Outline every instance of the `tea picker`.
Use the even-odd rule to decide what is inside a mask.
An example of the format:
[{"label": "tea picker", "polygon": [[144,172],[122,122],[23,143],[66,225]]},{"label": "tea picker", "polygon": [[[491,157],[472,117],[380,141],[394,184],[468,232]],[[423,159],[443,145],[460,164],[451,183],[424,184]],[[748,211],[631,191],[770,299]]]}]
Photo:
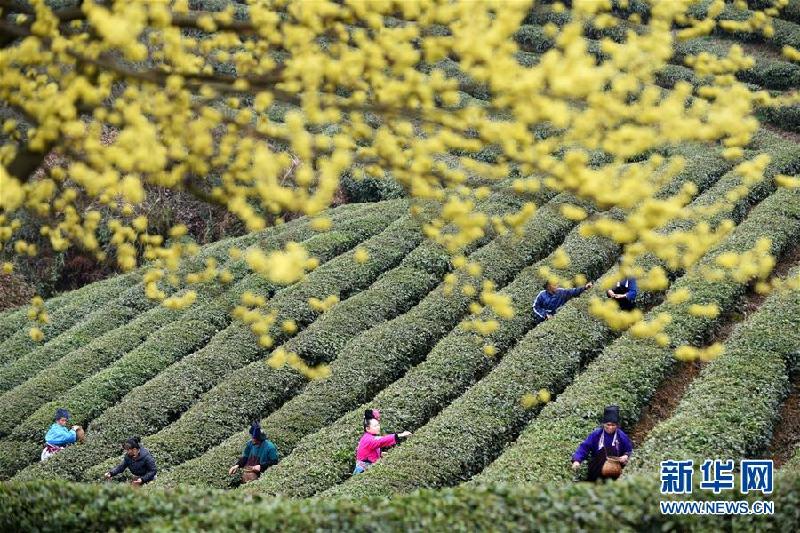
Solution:
[{"label": "tea picker", "polygon": [[594,481],[601,479],[617,479],[620,475],[623,467],[628,461],[633,449],[630,439],[619,427],[619,407],[614,405],[605,407],[601,426],[593,431],[588,436],[578,447],[572,458],[572,468],[577,471],[584,460],[589,459],[588,481]]},{"label": "tea picker", "polygon": [[386,450],[398,444],[412,434],[408,430],[400,433],[392,433],[381,436],[380,413],[378,410],[369,409],[366,410],[363,424],[364,432],[358,444],[356,451],[356,464],[353,475],[365,472],[381,458]]},{"label": "tea picker", "polygon": [[141,445],[141,441],[139,437],[135,436],[126,440],[123,446],[125,452],[122,463],[105,473],[104,478],[110,480],[128,469],[135,478],[130,482],[134,486],[139,486],[151,482],[156,478],[157,470],[155,460],[148,450]]},{"label": "tea picker", "polygon": [[243,468],[242,481],[246,483],[256,480],[269,467],[278,463],[278,454],[276,446],[270,441],[262,431],[259,423],[255,421],[251,424],[250,431],[251,439],[244,448],[242,455],[238,460],[236,464],[229,468],[229,474],[234,475],[239,468]]},{"label": "tea picker", "polygon": [[47,431],[45,437],[45,446],[41,454],[40,458],[42,462],[46,461],[49,457],[62,450],[67,446],[79,442],[83,442],[85,433],[82,427],[78,425],[74,425],[68,430],[67,425],[70,415],[69,410],[62,408],[58,408],[55,413],[54,417],[54,421]]},{"label": "tea picker", "polygon": [[533,303],[533,316],[537,324],[554,316],[558,309],[564,306],[569,300],[578,296],[593,286],[593,282],[588,282],[584,286],[575,288],[568,289],[557,287],[556,282],[552,280],[549,280],[544,283],[543,288],[538,294]]}]

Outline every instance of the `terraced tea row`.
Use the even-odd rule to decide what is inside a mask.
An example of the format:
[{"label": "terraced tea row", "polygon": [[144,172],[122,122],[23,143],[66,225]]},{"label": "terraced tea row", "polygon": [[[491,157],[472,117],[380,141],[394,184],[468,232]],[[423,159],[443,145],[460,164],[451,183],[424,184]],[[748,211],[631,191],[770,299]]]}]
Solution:
[{"label": "terraced tea row", "polygon": [[[302,440],[290,456],[247,489],[297,496],[307,496],[323,490],[343,480],[352,469],[353,443],[357,441],[364,409],[370,407],[381,409],[393,430],[419,428],[493,368],[498,360],[521,338],[524,344],[526,334],[535,323],[529,306],[542,286],[539,267],[551,263],[552,257],[525,269],[502,293],[511,297],[515,308],[514,319],[500,321],[499,328],[485,340],[499,351],[493,358],[487,358],[482,351],[482,345],[473,334],[457,329],[439,342],[424,362],[409,371],[405,376],[382,391],[367,404],[355,409],[326,428]],[[582,273],[596,278],[609,267],[618,253],[618,247],[609,241],[598,239],[585,240],[574,229],[562,245],[572,261],[569,268],[559,274],[567,278]],[[673,191],[687,181],[694,181],[702,190],[731,165],[709,154],[690,161],[689,168],[664,188],[665,193]],[[517,386],[509,382],[504,385],[513,390],[509,395],[519,393],[514,403],[528,390],[524,381]],[[558,316],[549,323],[558,322]]]},{"label": "terraced tea row", "polygon": [[[148,434],[147,427],[160,428],[228,373],[255,359],[266,355],[265,351],[259,348],[253,335],[246,326],[236,323],[216,335],[211,342],[199,351],[173,365],[145,384],[127,395],[123,401],[105,412],[93,422],[87,443],[79,448],[83,456],[92,456],[92,450],[115,448],[119,441],[133,434]],[[359,265],[350,254],[345,254],[320,266],[299,283],[277,291],[271,301],[271,308],[279,312],[276,325],[271,333],[279,340],[286,334],[281,327],[283,320],[292,319],[302,328],[320,313],[309,306],[308,299],[312,297],[324,298],[331,294],[340,294],[344,297],[359,290],[377,276],[374,262]],[[378,258],[386,246],[386,253],[402,256],[412,234],[413,221],[401,215],[406,209],[406,202],[393,202],[374,212],[371,217],[354,222],[346,231],[334,231],[319,235],[306,244],[309,252],[324,262],[354,247],[389,226],[382,236],[373,238],[363,246]],[[255,291],[260,294],[270,294],[276,290],[274,286],[257,276],[253,276]],[[47,462],[48,468],[56,468],[65,455],[64,464],[70,464],[69,453],[64,453]],[[70,465],[80,471],[85,468],[77,460]],[[65,452],[77,453],[79,449],[70,449]]]},{"label": "terraced tea row", "polygon": [[[734,307],[746,289],[746,283],[729,280],[718,282],[708,281],[696,268],[673,285],[673,290],[688,289],[694,303],[715,303],[720,309],[720,316],[713,318],[688,314],[689,301],[679,304],[667,302],[650,312],[650,318],[661,312],[668,312],[674,317],[666,329],[674,345],[662,348],[625,335],[611,345],[552,403],[547,405],[510,448],[476,478],[475,482],[513,481],[518,482],[535,482],[570,479],[572,475],[565,459],[562,463],[557,458],[568,458],[578,443],[597,426],[597,418],[606,404],[620,405],[624,426],[633,423],[660,383],[675,367],[674,347],[688,343],[697,344],[708,338],[722,315]],[[800,193],[783,188],[755,207],[748,217],[725,241],[702,260],[698,267],[713,265],[716,257],[725,252],[751,249],[762,236],[772,239],[771,253],[778,256],[800,241]]]},{"label": "terraced tea row", "polygon": [[[263,413],[273,411],[305,385],[307,379],[289,368],[284,371],[274,369],[260,361],[255,361],[233,373],[207,393],[178,420],[157,434],[145,440],[146,446],[159,455],[161,468],[165,469],[198,455]],[[409,253],[396,268],[385,273],[368,289],[334,307],[297,336],[288,341],[281,349],[297,353],[310,363],[330,362],[347,342],[360,333],[407,311],[437,285],[449,266],[449,256],[440,246],[426,240]],[[514,194],[501,192],[479,206],[490,215],[502,216],[520,208],[524,199]],[[473,244],[473,248],[490,240],[488,236]],[[543,194],[537,200],[542,201],[553,193]],[[421,234],[414,240],[422,239]]]},{"label": "terraced tea row", "polygon": [[[708,458],[737,460],[742,457],[754,457],[763,452],[768,444],[779,413],[779,406],[789,391],[789,373],[795,365],[800,345],[800,289],[783,289],[773,293],[754,315],[738,326],[725,344],[725,352],[706,367],[691,385],[673,416],[657,425],[640,448],[636,450],[631,467],[632,472],[641,469],[657,469],[661,461],[676,457],[683,459],[694,459],[697,465]],[[800,268],[795,268],[788,276],[800,275]]]}]

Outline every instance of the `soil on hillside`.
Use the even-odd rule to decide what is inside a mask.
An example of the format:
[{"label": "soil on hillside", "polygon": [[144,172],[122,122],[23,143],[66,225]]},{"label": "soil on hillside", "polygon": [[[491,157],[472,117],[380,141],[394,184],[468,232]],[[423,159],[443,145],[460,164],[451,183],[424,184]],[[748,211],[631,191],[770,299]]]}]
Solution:
[{"label": "soil on hillside", "polygon": [[794,377],[791,392],[780,408],[780,417],[775,429],[766,457],[772,459],[776,467],[780,467],[792,457],[796,446],[800,441],[800,371]]},{"label": "soil on hillside", "polygon": [[[671,417],[692,382],[697,376],[705,363],[697,361],[679,363],[677,370],[664,380],[637,422],[628,433],[635,445],[641,444],[650,432],[658,423]],[[726,341],[736,326],[758,310],[766,297],[751,290],[733,312],[729,313],[715,333],[709,344]],[[789,448],[783,452],[791,454],[792,444],[800,441],[800,394],[796,389],[795,405],[788,405],[786,417],[782,416],[781,421],[787,420],[786,438],[792,442],[782,445]],[[772,275],[781,277],[785,276],[792,267],[800,262],[800,246],[796,246],[782,257],[776,265]]]},{"label": "soil on hillside", "polygon": [[800,133],[798,133],[782,129],[776,126],[772,125],[765,121],[761,122],[762,128],[785,139],[796,143],[800,143]]},{"label": "soil on hillside", "polygon": [[635,446],[639,446],[650,432],[658,423],[671,417],[685,393],[691,383],[701,370],[703,363],[698,362],[681,362],[679,368],[662,383],[649,404],[644,410],[637,424],[627,433]]}]

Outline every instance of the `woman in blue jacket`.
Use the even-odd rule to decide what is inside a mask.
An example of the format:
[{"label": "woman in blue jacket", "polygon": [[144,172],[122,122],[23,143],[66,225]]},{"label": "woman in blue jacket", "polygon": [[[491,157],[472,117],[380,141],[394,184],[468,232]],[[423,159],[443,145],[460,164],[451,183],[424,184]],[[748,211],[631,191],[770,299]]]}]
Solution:
[{"label": "woman in blue jacket", "polygon": [[559,308],[563,306],[569,300],[580,295],[582,293],[593,286],[592,282],[587,283],[582,287],[567,289],[557,287],[554,281],[548,280],[544,285],[543,289],[537,296],[534,301],[533,308],[534,317],[537,323],[552,318]]},{"label": "woman in blue jacket", "polygon": [[44,461],[54,454],[62,450],[69,445],[79,441],[82,442],[84,438],[84,430],[78,425],[74,425],[68,430],[67,425],[70,415],[67,409],[59,408],[55,412],[53,424],[49,428],[45,436],[45,447],[42,452],[40,461]]}]

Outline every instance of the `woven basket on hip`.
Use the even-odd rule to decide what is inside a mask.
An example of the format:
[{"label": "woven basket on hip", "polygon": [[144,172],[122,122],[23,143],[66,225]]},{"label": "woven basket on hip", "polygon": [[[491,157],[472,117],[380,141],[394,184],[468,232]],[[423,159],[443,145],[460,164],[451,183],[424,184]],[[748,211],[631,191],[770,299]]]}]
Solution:
[{"label": "woven basket on hip", "polygon": [[618,457],[608,456],[602,467],[601,473],[603,477],[607,478],[616,479],[621,475],[622,467],[620,461]]},{"label": "woven basket on hip", "polygon": [[248,483],[255,480],[259,478],[259,473],[252,469],[252,467],[244,467],[242,474],[242,479],[243,483]]}]

